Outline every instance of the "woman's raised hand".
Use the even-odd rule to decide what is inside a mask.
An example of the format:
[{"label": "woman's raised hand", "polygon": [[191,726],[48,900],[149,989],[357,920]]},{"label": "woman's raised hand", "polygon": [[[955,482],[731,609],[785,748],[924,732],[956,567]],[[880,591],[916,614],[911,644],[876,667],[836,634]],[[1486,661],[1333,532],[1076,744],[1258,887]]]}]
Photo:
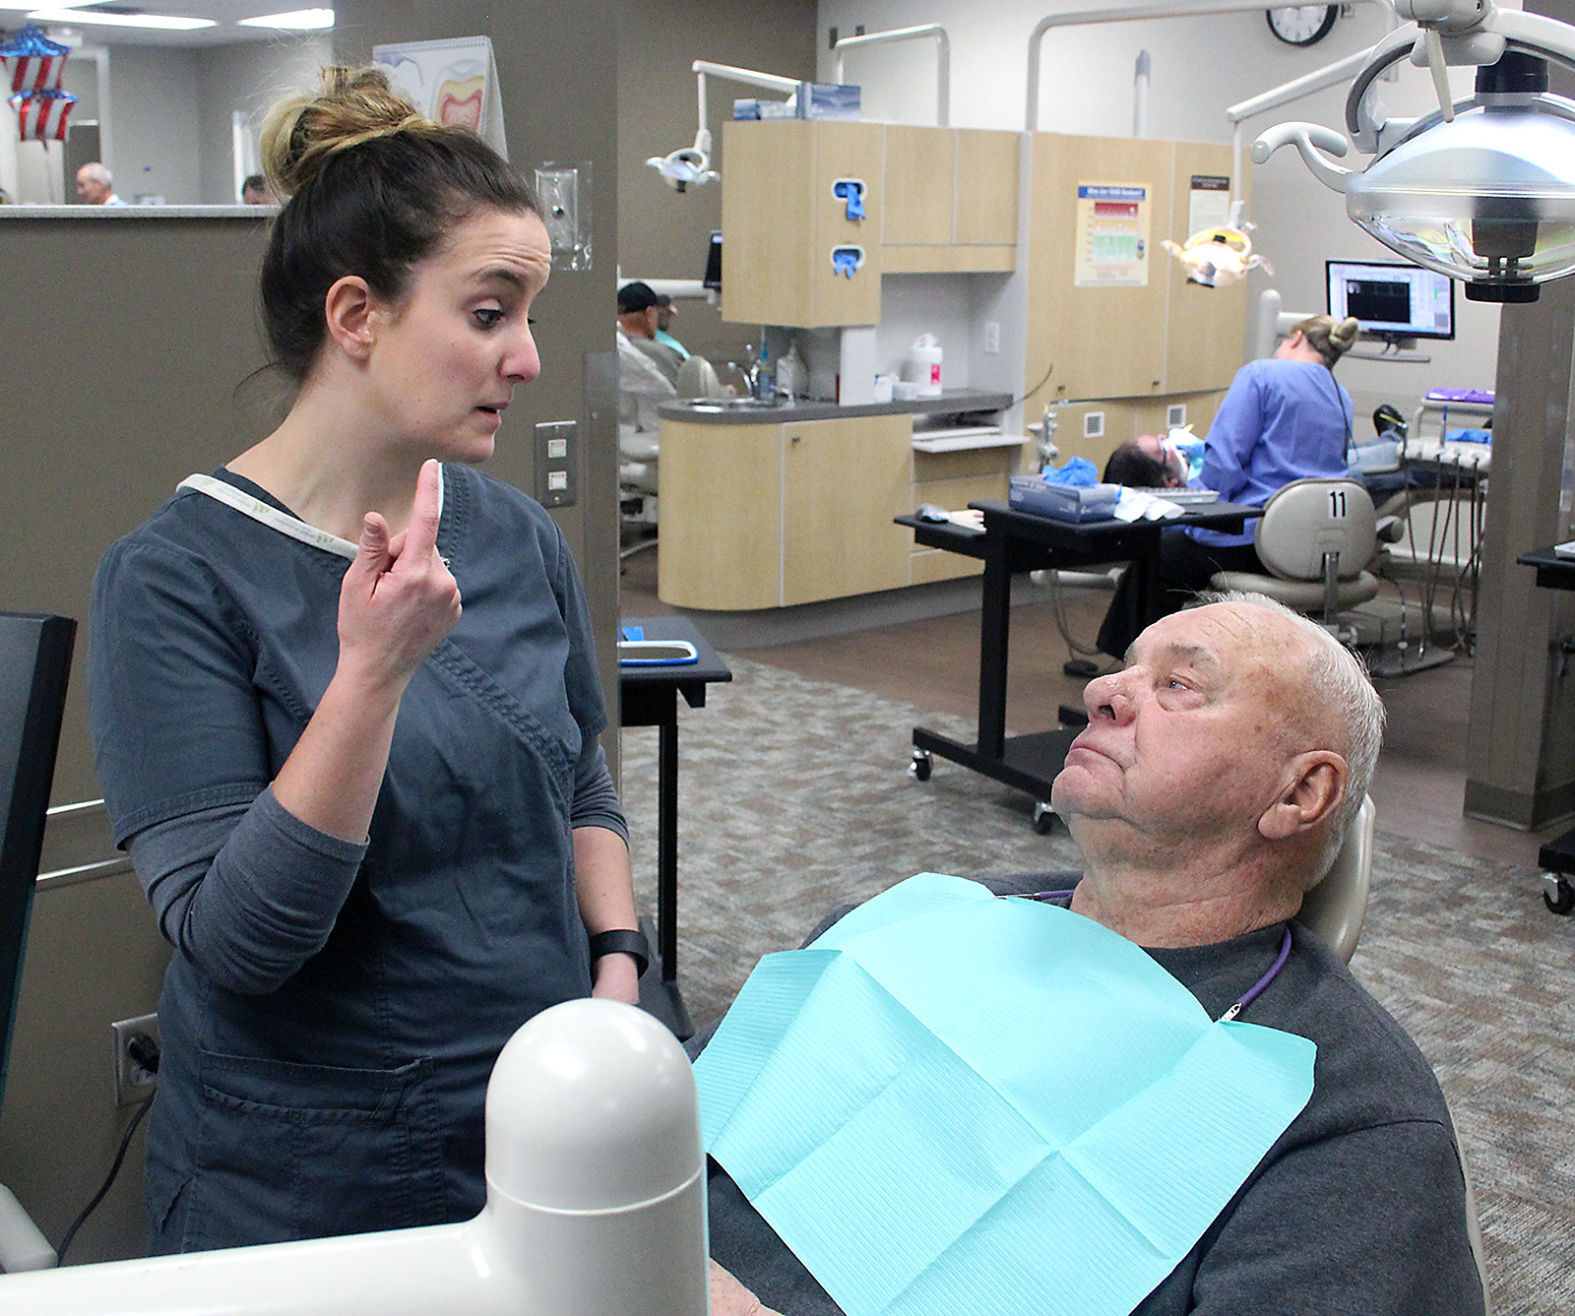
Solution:
[{"label": "woman's raised hand", "polygon": [[349,661],[357,673],[374,682],[404,685],[462,615],[458,585],[435,548],[441,505],[440,467],[435,460],[427,460],[420,469],[409,528],[391,539],[383,515],[370,511],[364,518],[358,553],[343,577],[338,620],[341,667]]}]

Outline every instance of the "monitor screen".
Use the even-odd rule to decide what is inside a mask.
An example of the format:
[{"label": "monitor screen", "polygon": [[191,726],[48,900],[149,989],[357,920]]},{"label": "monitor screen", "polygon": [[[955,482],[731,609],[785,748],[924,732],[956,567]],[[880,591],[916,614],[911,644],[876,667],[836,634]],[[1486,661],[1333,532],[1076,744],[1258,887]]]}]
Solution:
[{"label": "monitor screen", "polygon": [[1387,339],[1452,339],[1454,335],[1454,282],[1442,274],[1402,262],[1364,262],[1327,260],[1326,265],[1327,309],[1332,318],[1356,317],[1364,334]]},{"label": "monitor screen", "polygon": [[703,279],[703,287],[710,290],[720,291],[722,275],[722,233],[718,231],[711,231]]}]

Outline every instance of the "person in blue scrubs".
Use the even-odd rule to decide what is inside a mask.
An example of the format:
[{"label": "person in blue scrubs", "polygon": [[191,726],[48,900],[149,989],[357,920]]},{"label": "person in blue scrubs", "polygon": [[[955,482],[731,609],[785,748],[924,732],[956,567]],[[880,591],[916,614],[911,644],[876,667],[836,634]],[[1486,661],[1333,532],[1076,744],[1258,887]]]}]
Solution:
[{"label": "person in blue scrubs", "polygon": [[538,204],[522,177],[472,133],[422,120],[376,70],[328,70],[322,92],[276,106],[262,136],[267,176],[286,201],[274,223],[261,275],[261,309],[274,363],[297,389],[280,427],[209,476],[192,476],[147,523],[110,548],[94,581],[89,695],[97,766],[118,844],[126,846],[173,953],[159,1007],[163,1054],[148,1136],[146,1189],[152,1252],[165,1253],[453,1222],[483,1205],[483,1095],[498,1050],[528,1017],[561,1000],[592,995],[635,1003],[645,947],[637,928],[624,820],[598,739],[606,724],[584,595],[561,531],[538,503],[481,473],[514,392],[541,370],[528,312],[547,281],[552,254]]},{"label": "person in blue scrubs", "polygon": [[[1356,340],[1359,324],[1351,317],[1336,323],[1329,315],[1317,315],[1301,321],[1279,345],[1273,358],[1251,362],[1238,371],[1209,429],[1201,469],[1191,486],[1216,490],[1224,501],[1259,506],[1284,485],[1302,478],[1339,478],[1346,474],[1353,419],[1353,400],[1333,376],[1334,365]],[[1102,653],[1119,659],[1146,625],[1181,608],[1220,571],[1264,572],[1252,543],[1256,520],[1249,520],[1238,534],[1195,528],[1168,528],[1162,534],[1149,603],[1138,598],[1131,570],[1123,577],[1096,641]]]}]

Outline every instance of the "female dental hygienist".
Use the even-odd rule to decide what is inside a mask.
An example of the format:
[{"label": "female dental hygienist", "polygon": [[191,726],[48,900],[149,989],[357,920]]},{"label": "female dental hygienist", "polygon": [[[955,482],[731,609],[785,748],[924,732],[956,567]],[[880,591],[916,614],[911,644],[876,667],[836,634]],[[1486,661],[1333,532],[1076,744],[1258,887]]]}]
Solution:
[{"label": "female dental hygienist", "polygon": [[[1215,490],[1224,501],[1259,506],[1284,485],[1303,478],[1338,478],[1347,474],[1347,450],[1352,436],[1353,402],[1331,373],[1339,359],[1355,342],[1360,328],[1353,317],[1336,322],[1326,314],[1301,320],[1281,342],[1272,358],[1250,362],[1237,372],[1209,430],[1199,473],[1192,486]],[[1150,623],[1183,607],[1196,592],[1208,589],[1211,576],[1220,571],[1264,572],[1252,542],[1257,521],[1249,520],[1239,534],[1173,526],[1162,531],[1150,608],[1144,616],[1131,571],[1124,574],[1096,640],[1102,653],[1119,658]]]},{"label": "female dental hygienist", "polygon": [[521,176],[473,134],[420,119],[375,70],[327,70],[322,93],[276,106],[262,135],[266,173],[283,197],[261,271],[261,307],[274,360],[298,389],[282,425],[210,476],[192,477],[149,521],[109,550],[95,579],[89,688],[97,765],[118,844],[126,845],[173,954],[159,1008],[163,1056],[148,1138],[147,1203],[153,1251],[163,1253],[458,1221],[482,1206],[484,1088],[500,1047],[524,1020],[553,1003],[587,994],[634,1002],[644,942],[637,932],[624,820],[597,738],[606,724],[583,593],[562,534],[538,503],[471,468],[488,458],[514,388],[540,373],[528,313],[548,278],[551,250],[536,201]]}]

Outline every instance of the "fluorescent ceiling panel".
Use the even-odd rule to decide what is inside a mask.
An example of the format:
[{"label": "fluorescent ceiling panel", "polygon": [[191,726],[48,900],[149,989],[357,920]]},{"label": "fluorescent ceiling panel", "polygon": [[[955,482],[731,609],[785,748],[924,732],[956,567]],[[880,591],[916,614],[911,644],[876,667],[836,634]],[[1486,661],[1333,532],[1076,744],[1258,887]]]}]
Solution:
[{"label": "fluorescent ceiling panel", "polygon": [[[216,26],[216,20],[148,14],[129,15],[74,8],[31,8],[26,16],[34,22],[112,26],[180,31],[201,29]],[[6,4],[5,8],[21,8]]]},{"label": "fluorescent ceiling panel", "polygon": [[318,30],[332,28],[334,24],[334,11],[330,8],[312,8],[238,20],[238,25],[287,30]]}]

